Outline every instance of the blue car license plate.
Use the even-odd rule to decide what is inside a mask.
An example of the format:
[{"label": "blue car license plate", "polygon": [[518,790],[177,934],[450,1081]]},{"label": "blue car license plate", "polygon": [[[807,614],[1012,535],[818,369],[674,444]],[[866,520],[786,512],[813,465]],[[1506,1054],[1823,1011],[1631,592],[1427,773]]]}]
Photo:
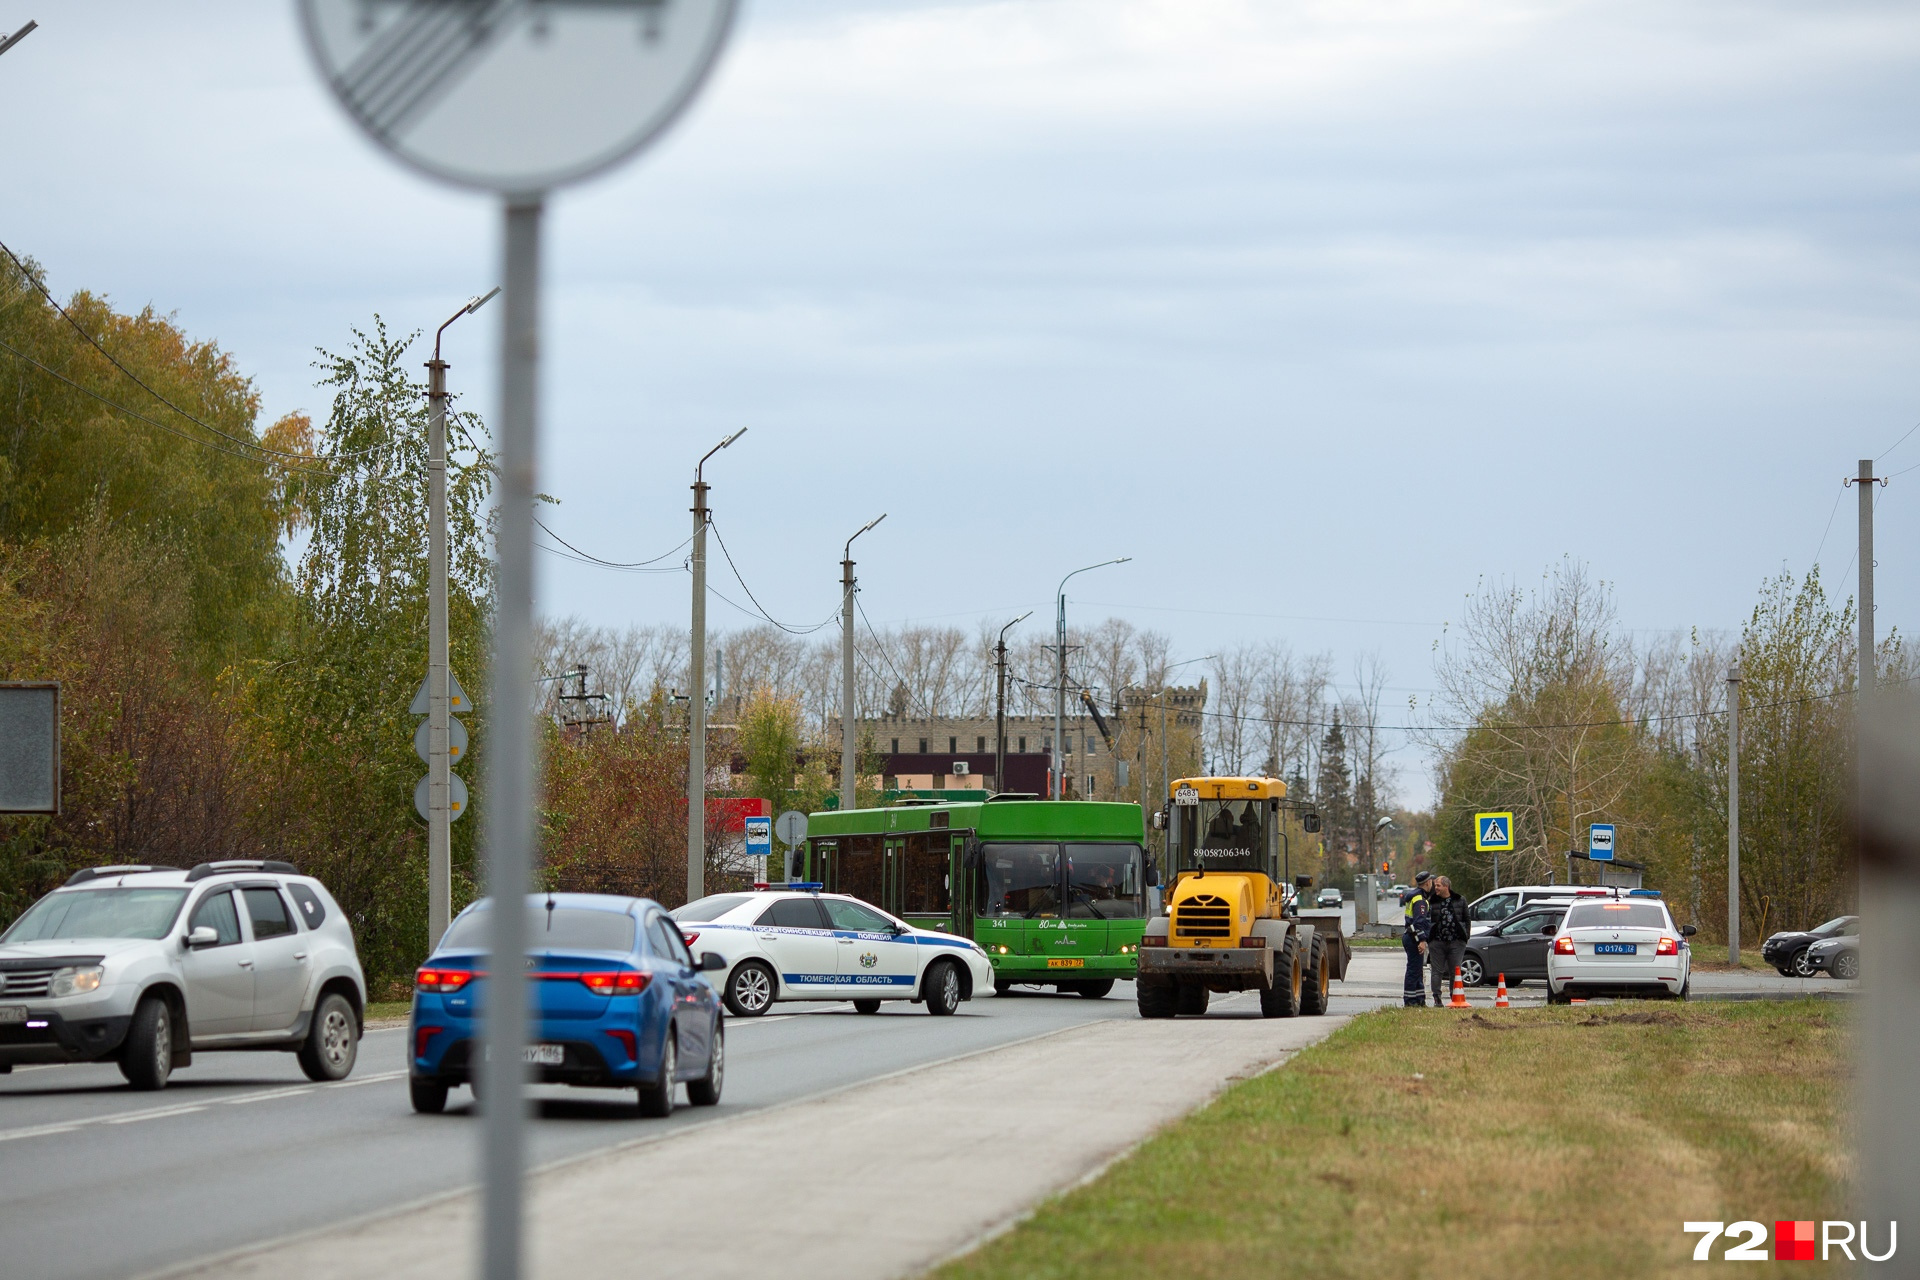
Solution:
[{"label": "blue car license plate", "polygon": [[1609,955],[1630,955],[1637,954],[1637,944],[1631,943],[1596,943],[1594,949],[1596,954]]}]

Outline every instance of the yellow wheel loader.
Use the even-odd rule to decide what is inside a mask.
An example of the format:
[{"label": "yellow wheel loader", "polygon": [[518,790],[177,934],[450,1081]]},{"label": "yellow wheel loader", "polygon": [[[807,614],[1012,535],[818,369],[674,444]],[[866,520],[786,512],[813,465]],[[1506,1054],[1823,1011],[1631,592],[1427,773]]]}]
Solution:
[{"label": "yellow wheel loader", "polygon": [[1313,879],[1301,875],[1290,886],[1281,813],[1285,783],[1265,777],[1201,777],[1172,782],[1166,807],[1154,817],[1154,825],[1167,831],[1168,881],[1163,893],[1164,912],[1149,922],[1138,953],[1137,1001],[1142,1018],[1205,1013],[1212,992],[1258,991],[1263,1017],[1318,1015],[1328,1011],[1331,981],[1344,977],[1351,952],[1337,911],[1300,911],[1296,902]]}]

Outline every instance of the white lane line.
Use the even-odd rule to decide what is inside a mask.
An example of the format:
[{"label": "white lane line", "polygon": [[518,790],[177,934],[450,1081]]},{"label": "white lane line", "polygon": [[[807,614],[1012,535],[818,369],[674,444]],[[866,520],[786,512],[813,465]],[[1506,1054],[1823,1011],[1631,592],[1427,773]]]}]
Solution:
[{"label": "white lane line", "polygon": [[0,1131],[0,1142],[62,1134],[102,1125],[120,1125],[199,1112],[215,1105],[245,1105],[260,1101],[312,1094],[323,1091],[393,1080],[407,1075],[404,1070],[371,1074],[341,1082],[261,1090],[235,1097],[159,1107]]}]

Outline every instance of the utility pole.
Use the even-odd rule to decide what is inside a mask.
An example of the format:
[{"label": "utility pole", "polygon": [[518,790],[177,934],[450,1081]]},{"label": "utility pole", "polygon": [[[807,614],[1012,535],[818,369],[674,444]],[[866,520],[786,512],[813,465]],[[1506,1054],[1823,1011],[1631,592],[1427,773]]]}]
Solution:
[{"label": "utility pole", "polygon": [[1064,769],[1064,714],[1067,672],[1067,657],[1065,607],[1065,585],[1072,577],[1095,568],[1130,562],[1131,557],[1121,557],[1074,570],[1062,579],[1057,594],[1057,641],[1058,677],[1056,687],[1056,705],[1055,732],[1053,741],[1052,798],[1057,800],[1063,797]]},{"label": "utility pole", "polygon": [[697,464],[693,506],[692,597],[690,662],[691,670],[687,837],[687,902],[704,896],[706,732],[705,639],[706,567],[706,532],[710,518],[703,472],[704,462],[745,434],[747,428],[741,428],[708,451]]},{"label": "utility pole", "polygon": [[995,650],[997,679],[996,707],[995,788],[1003,792],[1008,790],[1005,771],[1006,755],[1006,736],[1005,709],[1007,652],[1006,633],[1010,628],[1031,615],[1030,610],[1002,627]]},{"label": "utility pole", "polygon": [[1863,708],[1871,701],[1876,683],[1874,640],[1874,566],[1873,529],[1873,489],[1877,478],[1873,474],[1873,459],[1860,459],[1857,476],[1849,482],[1858,488],[1858,554],[1859,562],[1858,595],[1858,707]]},{"label": "utility pole", "polygon": [[1727,676],[1729,728],[1728,796],[1728,929],[1729,964],[1738,967],[1740,943],[1739,813],[1739,755],[1740,737],[1739,710],[1741,675],[1740,664],[1736,659]]},{"label": "utility pole", "polygon": [[447,363],[440,357],[443,331],[460,318],[472,314],[501,291],[498,285],[485,294],[473,297],[436,330],[434,354],[429,363],[429,429],[428,442],[429,532],[428,801],[429,955],[445,932],[451,920],[451,777],[446,457]]},{"label": "utility pole", "polygon": [[883,513],[850,536],[843,549],[842,602],[843,640],[842,667],[842,721],[841,812],[855,809],[857,778],[855,673],[854,650],[854,618],[856,607],[856,581],[851,553],[851,542],[875,527],[887,517]]}]

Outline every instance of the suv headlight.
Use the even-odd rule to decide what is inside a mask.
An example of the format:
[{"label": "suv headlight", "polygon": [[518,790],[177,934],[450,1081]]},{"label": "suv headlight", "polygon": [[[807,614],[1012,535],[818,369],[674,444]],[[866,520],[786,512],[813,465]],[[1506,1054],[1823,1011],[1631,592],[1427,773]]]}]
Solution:
[{"label": "suv headlight", "polygon": [[50,978],[49,995],[56,998],[88,993],[99,989],[105,972],[100,965],[59,969]]}]

